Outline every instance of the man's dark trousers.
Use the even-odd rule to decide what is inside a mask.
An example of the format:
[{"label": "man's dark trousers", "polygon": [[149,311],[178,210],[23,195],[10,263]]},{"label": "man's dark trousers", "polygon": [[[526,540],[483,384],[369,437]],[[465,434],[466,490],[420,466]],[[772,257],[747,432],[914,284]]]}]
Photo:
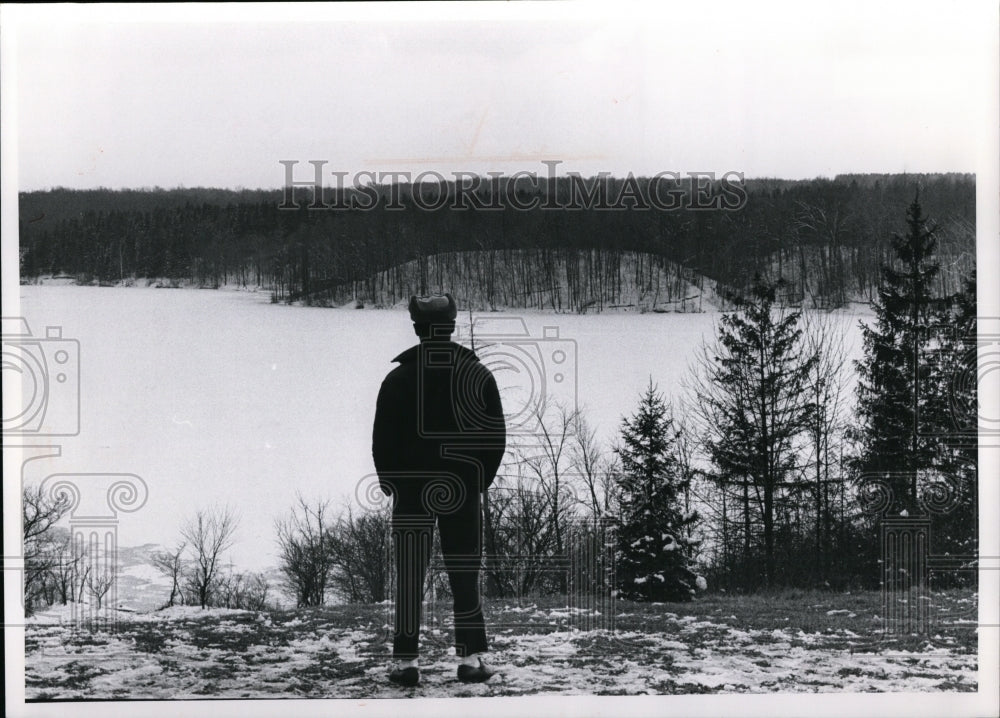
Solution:
[{"label": "man's dark trousers", "polygon": [[461,657],[488,650],[479,589],[479,578],[481,555],[481,520],[480,492],[464,489],[461,482],[449,477],[434,477],[424,481],[408,481],[400,487],[395,497],[392,520],[392,537],[396,574],[396,605],[393,650],[394,657],[403,660],[417,657],[424,581],[431,556],[433,527],[436,521],[440,535],[442,554],[454,599],[455,639],[456,652]]}]

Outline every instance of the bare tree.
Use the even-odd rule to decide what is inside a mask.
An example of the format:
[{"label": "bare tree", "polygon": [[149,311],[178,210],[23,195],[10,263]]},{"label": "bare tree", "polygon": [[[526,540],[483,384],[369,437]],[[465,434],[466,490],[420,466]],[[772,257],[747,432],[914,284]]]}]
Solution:
[{"label": "bare tree", "polygon": [[113,566],[100,573],[95,573],[89,572],[85,580],[89,593],[97,603],[97,608],[101,608],[106,596],[114,585],[115,581],[115,570]]},{"label": "bare tree", "polygon": [[581,410],[576,413],[570,448],[571,465],[580,484],[581,501],[585,503],[594,520],[614,513],[617,509],[617,490],[614,478],[618,467],[617,455],[605,453],[596,436],[596,429],[590,426]]},{"label": "bare tree", "polygon": [[73,540],[70,532],[57,528],[53,530],[58,537],[54,543],[54,559],[49,574],[53,592],[53,598],[64,605],[74,598],[74,583],[75,575],[79,572],[83,557],[81,550]]},{"label": "bare tree", "polygon": [[489,595],[500,597],[566,590],[566,574],[544,570],[545,559],[565,554],[568,549],[568,533],[581,505],[594,518],[614,509],[614,462],[601,455],[594,433],[587,425],[580,411],[553,403],[542,403],[535,407],[533,419],[537,422],[538,432],[515,441],[488,493],[490,510],[489,521],[484,522],[484,542],[487,548],[484,574]]},{"label": "bare tree", "polygon": [[287,518],[276,521],[277,538],[280,550],[280,569],[283,573],[285,587],[296,597],[297,607],[323,605],[334,564],[327,536],[326,516],[330,501],[316,501],[312,506],[301,496],[297,496],[297,503]]},{"label": "bare tree", "polygon": [[561,534],[557,532],[557,525],[565,523],[565,517],[559,512],[553,521],[554,492],[539,491],[537,478],[523,462],[519,467],[519,474],[512,488],[512,503],[505,523],[510,569],[519,580],[516,587],[518,596],[526,596],[537,591],[556,590],[566,592],[565,574],[561,572],[555,587],[545,581],[552,578],[551,572],[545,571],[542,562],[545,558],[562,553],[558,543]]},{"label": "bare tree", "polygon": [[22,520],[24,571],[24,593],[25,611],[30,615],[36,606],[44,600],[47,586],[52,570],[58,566],[59,560],[57,548],[58,540],[55,535],[55,524],[69,511],[69,501],[61,498],[50,498],[41,486],[22,489]]},{"label": "bare tree", "polygon": [[483,511],[484,515],[483,530],[486,553],[484,557],[484,572],[487,594],[493,597],[505,597],[513,595],[516,589],[513,580],[514,573],[506,566],[505,557],[509,554],[506,530],[509,516],[512,510],[514,496],[507,488],[511,467],[506,458],[489,490],[484,492]]},{"label": "bare tree", "polygon": [[265,609],[270,586],[265,575],[260,573],[229,572],[221,575],[217,578],[213,601],[214,605],[226,608],[249,610],[261,610]]},{"label": "bare tree", "polygon": [[[555,553],[562,555],[564,549],[564,533],[566,521],[570,517],[575,499],[572,486],[568,479],[571,461],[571,438],[579,416],[578,409],[542,399],[535,409],[538,431],[514,447],[523,469],[523,475],[534,479],[534,490],[545,496],[548,510],[548,520],[553,531]],[[560,574],[560,591],[566,591],[565,575]]]},{"label": "bare tree", "polygon": [[[684,485],[684,503],[685,515],[690,514],[697,499],[695,486],[700,473],[696,465],[697,442],[692,435],[692,431],[683,418],[677,419],[671,409],[671,420],[676,428],[675,441],[676,456],[680,478]],[[692,539],[692,526],[688,524],[686,538]]]},{"label": "bare tree", "polygon": [[86,594],[86,590],[89,584],[89,579],[92,568],[91,562],[83,562],[83,568],[77,571],[74,578],[75,602],[82,603]]},{"label": "bare tree", "polygon": [[267,605],[267,601],[270,591],[270,584],[263,573],[251,573],[246,578],[246,587],[244,591],[242,608],[246,610],[263,610]]},{"label": "bare tree", "polygon": [[187,521],[181,532],[192,553],[192,568],[188,575],[188,587],[203,609],[210,604],[218,575],[220,554],[232,546],[238,519],[229,507],[197,511],[194,517]]},{"label": "bare tree", "polygon": [[819,306],[842,306],[847,300],[847,284],[843,252],[845,240],[856,232],[858,220],[847,207],[847,203],[835,197],[828,197],[822,204],[797,202],[797,213],[793,225],[800,238],[798,245],[800,256],[800,279],[803,291],[807,287],[811,262],[806,257],[807,242],[813,246],[819,264],[819,276],[814,279],[816,294],[813,301]]},{"label": "bare tree", "polygon": [[181,541],[173,551],[164,551],[156,552],[151,556],[152,565],[171,580],[171,591],[166,607],[174,606],[178,599],[183,600],[183,595],[181,589],[181,581],[186,565],[183,554],[187,544]]},{"label": "bare tree", "polygon": [[344,513],[327,531],[328,550],[334,567],[331,577],[332,583],[348,602],[371,603],[386,599],[389,583],[389,538],[390,516],[389,509],[371,510],[355,516],[349,504]]},{"label": "bare tree", "polygon": [[45,535],[65,514],[69,507],[68,499],[61,498],[53,499],[46,496],[44,489],[40,486],[32,488],[24,488],[22,492],[22,526],[24,538],[26,542]]},{"label": "bare tree", "polygon": [[815,570],[817,580],[822,580],[828,570],[831,557],[831,495],[844,491],[842,471],[831,477],[831,470],[839,454],[846,428],[845,407],[847,372],[847,352],[844,327],[836,325],[830,315],[813,314],[804,316],[804,341],[808,353],[818,358],[809,371],[806,386],[814,411],[808,421],[808,432],[811,444],[815,517]]}]

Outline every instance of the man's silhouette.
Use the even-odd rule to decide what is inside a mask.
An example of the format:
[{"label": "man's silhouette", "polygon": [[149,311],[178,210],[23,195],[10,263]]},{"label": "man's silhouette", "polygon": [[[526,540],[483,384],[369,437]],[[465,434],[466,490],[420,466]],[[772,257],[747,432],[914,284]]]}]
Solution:
[{"label": "man's silhouette", "polygon": [[505,450],[505,429],[500,395],[491,372],[480,363],[474,352],[451,341],[458,309],[452,296],[447,294],[423,299],[412,297],[408,309],[420,342],[392,360],[400,364],[385,377],[378,396],[373,435],[373,457],[382,490],[393,499],[392,535],[396,574],[396,596],[393,657],[395,662],[389,680],[404,685],[416,685],[419,680],[417,661],[423,585],[430,558],[433,526],[437,522],[445,566],[454,598],[455,638],[459,679],[468,682],[485,681],[493,674],[481,659],[488,648],[479,590],[479,573],[481,558],[481,493],[491,485]]}]

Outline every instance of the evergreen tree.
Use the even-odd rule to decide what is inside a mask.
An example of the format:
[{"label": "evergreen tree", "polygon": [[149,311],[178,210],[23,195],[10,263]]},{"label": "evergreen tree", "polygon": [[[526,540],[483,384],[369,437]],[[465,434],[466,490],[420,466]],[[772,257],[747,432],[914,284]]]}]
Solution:
[{"label": "evergreen tree", "polygon": [[928,338],[929,345],[921,360],[921,379],[927,380],[918,389],[924,397],[919,406],[923,411],[918,426],[921,432],[934,442],[934,472],[929,482],[937,484],[937,491],[928,492],[930,500],[926,502],[933,519],[935,551],[958,555],[975,556],[978,545],[978,366],[976,296],[976,277],[974,271],[964,282],[963,290],[946,299],[935,318],[936,326]]},{"label": "evergreen tree", "polygon": [[621,443],[615,450],[622,463],[617,479],[621,512],[618,538],[617,573],[619,596],[634,600],[687,601],[695,592],[699,579],[692,570],[692,555],[698,541],[689,538],[690,528],[698,519],[696,512],[684,512],[684,495],[689,480],[684,478],[675,454],[677,433],[663,399],[650,380],[636,413],[622,422]]},{"label": "evergreen tree", "polygon": [[918,473],[932,467],[937,439],[931,433],[918,430],[918,421],[936,414],[933,392],[918,392],[918,370],[924,373],[923,381],[929,384],[929,366],[918,358],[927,355],[930,324],[934,309],[932,285],[941,268],[933,258],[936,242],[933,227],[928,226],[917,195],[907,210],[908,231],[905,236],[893,235],[892,243],[897,265],[882,265],[878,298],[874,304],[876,322],[874,328],[862,323],[864,359],[855,363],[858,370],[858,423],[852,435],[860,443],[860,451],[853,463],[858,479],[880,483],[891,491],[890,513],[918,513]]},{"label": "evergreen tree", "polygon": [[[747,567],[756,543],[753,526],[763,526],[764,583],[770,585],[776,581],[775,550],[779,502],[803,488],[804,477],[797,473],[797,441],[805,436],[814,408],[807,387],[818,356],[805,345],[799,311],[790,311],[776,304],[776,291],[784,282],[768,282],[758,276],[753,281],[748,296],[736,299],[738,310],[721,317],[716,346],[707,349],[696,391],[698,410],[706,433],[706,447],[722,484],[741,488],[745,563]],[[747,583],[757,579],[747,574]]]}]

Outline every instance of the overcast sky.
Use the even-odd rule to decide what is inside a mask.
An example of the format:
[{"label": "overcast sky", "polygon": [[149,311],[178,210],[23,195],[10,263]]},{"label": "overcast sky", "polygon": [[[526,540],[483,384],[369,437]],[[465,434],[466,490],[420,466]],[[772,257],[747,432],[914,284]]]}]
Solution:
[{"label": "overcast sky", "polygon": [[715,3],[669,5],[669,12],[611,2],[596,9],[571,3],[491,6],[301,8],[270,11],[225,7],[208,22],[188,6],[111,15],[89,8],[47,9],[35,23],[28,7],[5,37],[9,62],[3,100],[16,99],[19,189],[162,186],[279,187],[285,179],[281,159],[301,160],[301,178],[310,177],[306,160],[327,160],[329,171],[540,171],[542,160],[563,160],[560,171],[650,174],[662,171],[742,171],[749,177],[803,178],[849,172],[974,171],[986,151],[981,127],[995,98],[996,11],[988,3],[803,4]]}]

